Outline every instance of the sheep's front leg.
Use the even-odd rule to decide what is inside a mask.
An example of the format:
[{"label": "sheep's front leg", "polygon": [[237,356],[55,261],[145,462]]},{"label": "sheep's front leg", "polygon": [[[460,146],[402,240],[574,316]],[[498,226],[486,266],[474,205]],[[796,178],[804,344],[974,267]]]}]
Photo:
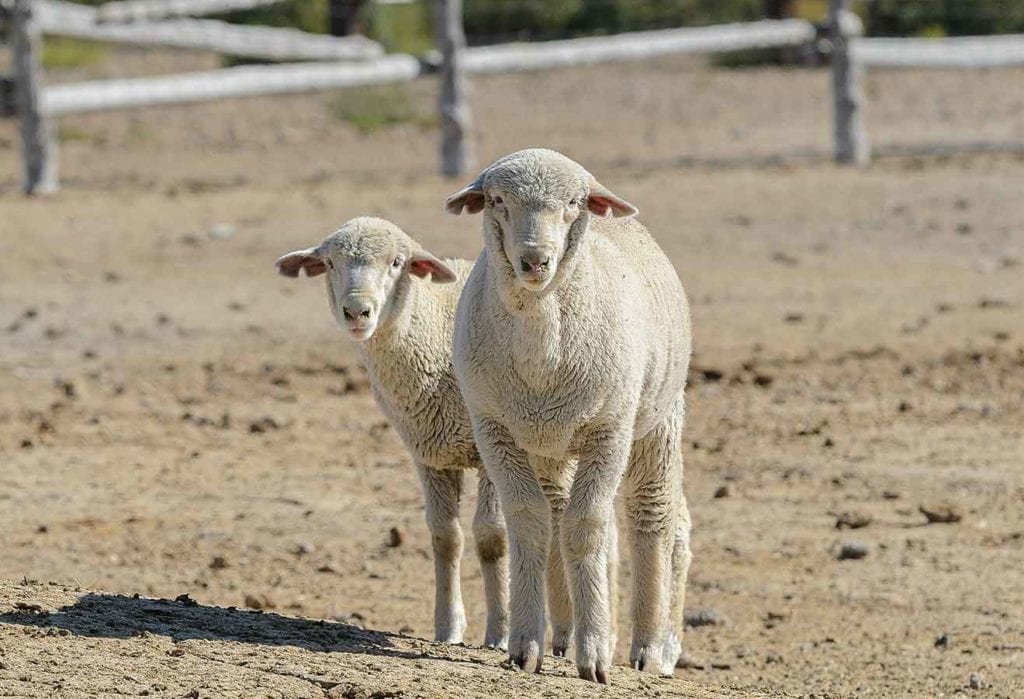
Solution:
[{"label": "sheep's front leg", "polygon": [[544,570],[547,556],[550,522],[549,508],[537,479],[529,466],[526,453],[516,445],[507,430],[495,421],[486,419],[474,419],[475,439],[489,476],[497,489],[505,516],[508,534],[511,576],[510,583],[510,629],[509,646],[510,662],[527,671],[539,672],[542,667],[545,624]]},{"label": "sheep's front leg", "polygon": [[530,456],[531,465],[538,478],[551,510],[551,541],[547,565],[547,587],[549,614],[552,627],[552,651],[555,656],[565,657],[572,638],[573,628],[573,611],[561,549],[561,519],[569,497],[569,488],[576,466],[575,462],[565,462]]},{"label": "sheep's front leg", "polygon": [[425,498],[426,520],[432,535],[435,570],[435,640],[450,643],[461,643],[466,624],[460,586],[460,563],[463,547],[463,536],[458,517],[462,483],[462,472],[457,470],[437,470],[421,465],[417,466]]},{"label": "sheep's front leg", "polygon": [[497,491],[482,467],[479,475],[477,508],[473,523],[473,532],[484,584],[487,607],[487,618],[484,644],[490,648],[507,649],[509,632],[508,601],[509,572],[508,563],[508,545],[505,523]]},{"label": "sheep's front leg", "polygon": [[607,684],[611,657],[611,617],[608,570],[611,529],[614,525],[614,497],[628,458],[631,432],[627,430],[602,433],[590,438],[581,456],[562,522],[562,551],[567,571],[574,612],[577,668],[582,678]]},{"label": "sheep's front leg", "polygon": [[[683,560],[674,556],[679,534],[678,528],[682,491],[682,467],[680,450],[681,417],[670,416],[633,445],[629,469],[626,474],[627,486],[626,501],[632,548],[635,579],[632,610],[633,630],[630,663],[637,670],[672,675],[678,653],[669,661],[673,648],[679,644],[672,627],[672,601],[682,605],[684,580],[680,580]],[[687,552],[689,544],[681,542]]]}]

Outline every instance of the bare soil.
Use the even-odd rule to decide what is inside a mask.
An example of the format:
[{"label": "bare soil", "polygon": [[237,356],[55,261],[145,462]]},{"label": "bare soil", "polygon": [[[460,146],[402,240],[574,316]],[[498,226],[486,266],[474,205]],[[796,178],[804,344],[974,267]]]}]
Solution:
[{"label": "bare soil", "polygon": [[[1008,155],[885,158],[863,171],[836,168],[822,159],[829,145],[828,76],[821,71],[725,70],[680,60],[483,78],[473,84],[480,161],[529,144],[562,148],[632,202],[673,260],[693,300],[696,349],[686,432],[687,491],[694,522],[694,558],[687,605],[695,617],[720,621],[690,629],[684,644],[698,666],[661,680],[616,667],[609,691],[575,680],[570,664],[550,657],[540,677],[510,672],[498,652],[428,643],[432,633],[432,563],[417,482],[409,459],[373,402],[352,347],[331,322],[321,284],[275,277],[271,262],[283,252],[313,244],[343,221],[365,212],[392,218],[438,254],[475,257],[480,245],[477,219],[444,217],[441,202],[459,184],[435,176],[436,133],[402,125],[365,136],[330,114],[330,96],[274,98],[65,118],[61,194],[31,200],[17,194],[16,124],[0,122],[0,580],[0,694],[27,696],[647,696],[1021,696],[1024,692],[1024,199],[1024,161]],[[869,75],[870,133],[881,144],[1024,139],[1024,71],[904,72]],[[119,52],[98,66],[53,80],[209,66],[210,59],[186,54]],[[471,644],[482,640],[482,584],[468,545],[463,577]],[[932,524],[926,515],[946,504],[961,518]],[[429,111],[433,85],[423,80],[410,88]],[[628,621],[624,614],[618,660],[627,657]],[[628,602],[630,565],[625,551],[623,602]]]}]

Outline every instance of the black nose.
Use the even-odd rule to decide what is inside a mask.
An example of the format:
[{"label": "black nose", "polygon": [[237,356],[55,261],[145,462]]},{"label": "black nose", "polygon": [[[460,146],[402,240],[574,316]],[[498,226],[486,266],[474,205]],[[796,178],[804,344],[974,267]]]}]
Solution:
[{"label": "black nose", "polygon": [[343,307],[343,313],[346,319],[350,320],[354,320],[358,317],[361,318],[366,319],[370,318],[370,312],[367,308],[357,313],[355,313],[347,307]]},{"label": "black nose", "polygon": [[550,257],[536,252],[530,252],[521,256],[520,263],[521,271],[528,273],[532,272],[535,273],[546,270],[550,262]]}]

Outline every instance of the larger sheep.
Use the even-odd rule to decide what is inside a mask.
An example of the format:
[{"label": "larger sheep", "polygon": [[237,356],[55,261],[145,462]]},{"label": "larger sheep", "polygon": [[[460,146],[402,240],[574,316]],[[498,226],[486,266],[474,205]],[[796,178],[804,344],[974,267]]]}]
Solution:
[{"label": "larger sheep", "polygon": [[355,339],[378,405],[390,420],[414,459],[425,498],[426,520],[432,534],[435,565],[435,640],[460,644],[466,624],[460,586],[460,562],[464,540],[458,519],[464,469],[479,469],[478,504],[472,527],[483,576],[487,603],[486,646],[506,648],[508,632],[508,558],[504,523],[495,489],[480,465],[470,423],[452,371],[452,340],[456,304],[471,265],[465,260],[441,260],[430,254],[392,222],[364,216],[350,221],[315,247],[288,253],[275,262],[279,273],[294,278],[304,269],[308,277],[327,273],[327,295],[336,321]]},{"label": "larger sheep", "polygon": [[689,518],[682,490],[681,434],[684,418],[684,392],[691,351],[690,317],[686,297],[673,267],[642,224],[632,218],[637,209],[604,187],[581,165],[554,151],[530,148],[499,159],[446,201],[449,213],[483,212],[484,249],[473,268],[459,304],[455,337],[455,370],[472,420],[477,447],[500,495],[508,527],[512,576],[509,652],[513,663],[527,670],[540,671],[545,627],[543,578],[551,517],[542,484],[567,475],[558,470],[572,458],[579,459],[561,519],[561,552],[566,565],[575,623],[576,664],[581,677],[607,683],[610,619],[606,563],[616,490],[624,476],[627,520],[633,551],[633,632],[630,660],[634,668],[671,674],[679,656],[685,583],[689,562]]}]

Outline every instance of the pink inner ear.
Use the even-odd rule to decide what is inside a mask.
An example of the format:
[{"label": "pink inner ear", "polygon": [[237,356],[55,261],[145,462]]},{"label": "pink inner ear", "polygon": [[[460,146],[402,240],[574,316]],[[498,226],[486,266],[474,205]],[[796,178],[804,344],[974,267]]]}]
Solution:
[{"label": "pink inner ear", "polygon": [[594,195],[591,195],[588,199],[588,208],[591,213],[601,217],[606,217],[611,214],[613,208],[611,202],[606,198]]},{"label": "pink inner ear", "polygon": [[410,264],[410,273],[421,278],[425,278],[435,271],[435,266],[433,262],[425,259],[418,259],[412,261]]}]

